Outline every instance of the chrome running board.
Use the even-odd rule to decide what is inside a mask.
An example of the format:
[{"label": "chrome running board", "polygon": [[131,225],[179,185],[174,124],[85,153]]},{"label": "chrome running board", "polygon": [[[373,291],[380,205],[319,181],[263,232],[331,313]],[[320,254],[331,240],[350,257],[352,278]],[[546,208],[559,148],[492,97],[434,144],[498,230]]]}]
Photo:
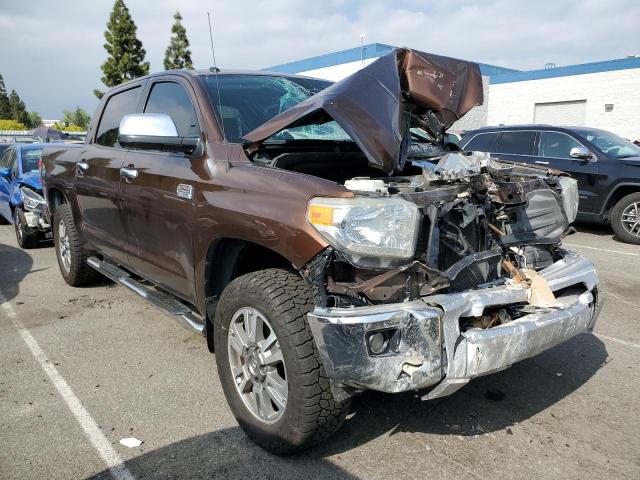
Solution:
[{"label": "chrome running board", "polygon": [[180,322],[184,326],[189,329],[204,335],[205,327],[204,320],[187,306],[171,295],[152,286],[146,285],[132,278],[129,273],[113,264],[100,260],[95,257],[89,257],[87,260],[88,265],[110,279],[128,288]]}]

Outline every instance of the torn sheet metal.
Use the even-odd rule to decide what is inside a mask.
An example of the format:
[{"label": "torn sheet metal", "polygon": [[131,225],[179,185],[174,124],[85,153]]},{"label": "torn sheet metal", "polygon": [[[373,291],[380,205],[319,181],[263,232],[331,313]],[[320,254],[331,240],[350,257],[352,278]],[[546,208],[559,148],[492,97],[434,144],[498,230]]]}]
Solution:
[{"label": "torn sheet metal", "polygon": [[480,70],[477,64],[409,49],[401,48],[381,57],[373,63],[271,119],[243,137],[251,144],[247,148],[250,152],[255,151],[260,143],[283,129],[314,124],[321,124],[334,119],[360,148],[367,157],[371,166],[389,173],[401,170],[405,162],[410,137],[408,130],[410,126],[419,126],[430,134],[437,142],[442,142],[444,131],[473,107],[483,102],[483,91]]}]

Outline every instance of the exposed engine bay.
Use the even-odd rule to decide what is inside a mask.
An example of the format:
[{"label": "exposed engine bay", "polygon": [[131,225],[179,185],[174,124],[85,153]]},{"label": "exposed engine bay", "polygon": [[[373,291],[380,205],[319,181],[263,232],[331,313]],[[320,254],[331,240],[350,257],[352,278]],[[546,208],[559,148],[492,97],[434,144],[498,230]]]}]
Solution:
[{"label": "exposed engine bay", "polygon": [[[306,267],[306,274],[318,286],[321,306],[333,307],[360,306],[411,301],[436,293],[451,293],[500,285],[507,283],[535,282],[535,272],[547,267],[561,258],[560,240],[569,233],[577,211],[577,183],[563,174],[533,167],[492,160],[487,154],[476,152],[452,152],[440,157],[438,163],[416,175],[370,178],[351,178],[344,185],[359,197],[379,199],[401,199],[415,205],[419,213],[414,255],[407,260],[387,259],[383,257],[350,254],[343,249],[331,248]],[[519,314],[512,308],[511,312],[497,310],[490,318],[472,320],[474,325],[483,328],[499,324]],[[538,306],[553,302],[553,294],[542,285],[539,291],[543,297]]]}]

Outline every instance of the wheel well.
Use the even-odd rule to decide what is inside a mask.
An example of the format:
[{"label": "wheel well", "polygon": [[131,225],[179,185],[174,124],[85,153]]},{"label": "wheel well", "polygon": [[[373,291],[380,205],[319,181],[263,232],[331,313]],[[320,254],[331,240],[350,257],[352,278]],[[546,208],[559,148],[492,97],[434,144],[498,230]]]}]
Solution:
[{"label": "wheel well", "polygon": [[67,201],[64,195],[60,190],[56,189],[50,189],[48,192],[48,204],[50,211],[52,217],[55,211],[58,206],[62,204],[67,203]]},{"label": "wheel well", "polygon": [[605,214],[614,207],[617,202],[624,197],[632,193],[640,192],[640,185],[623,185],[616,189],[608,199],[604,209]]},{"label": "wheel well", "polygon": [[285,257],[270,249],[248,241],[236,239],[222,239],[212,244],[209,248],[205,265],[205,294],[207,298],[216,300],[228,284],[237,277],[249,273],[270,268],[292,269],[292,264]]},{"label": "wheel well", "polygon": [[213,243],[208,249],[205,267],[206,325],[207,344],[210,351],[214,352],[212,320],[215,313],[215,309],[220,295],[229,283],[239,276],[268,268],[276,268],[291,269],[292,265],[288,260],[276,252],[267,248],[251,242],[237,239],[222,239]]}]

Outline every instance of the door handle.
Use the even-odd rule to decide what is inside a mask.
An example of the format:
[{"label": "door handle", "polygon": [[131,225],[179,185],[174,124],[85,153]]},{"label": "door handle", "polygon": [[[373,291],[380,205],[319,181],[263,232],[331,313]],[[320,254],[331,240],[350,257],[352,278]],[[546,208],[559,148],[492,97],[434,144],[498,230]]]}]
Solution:
[{"label": "door handle", "polygon": [[120,169],[120,173],[122,177],[125,177],[130,179],[134,179],[138,177],[138,171],[134,168],[126,168],[124,167]]},{"label": "door handle", "polygon": [[78,172],[82,174],[87,172],[89,168],[89,164],[83,160],[82,160],[77,163],[77,168]]},{"label": "door handle", "polygon": [[543,161],[535,161],[534,163],[542,165],[549,165],[549,162]]}]

